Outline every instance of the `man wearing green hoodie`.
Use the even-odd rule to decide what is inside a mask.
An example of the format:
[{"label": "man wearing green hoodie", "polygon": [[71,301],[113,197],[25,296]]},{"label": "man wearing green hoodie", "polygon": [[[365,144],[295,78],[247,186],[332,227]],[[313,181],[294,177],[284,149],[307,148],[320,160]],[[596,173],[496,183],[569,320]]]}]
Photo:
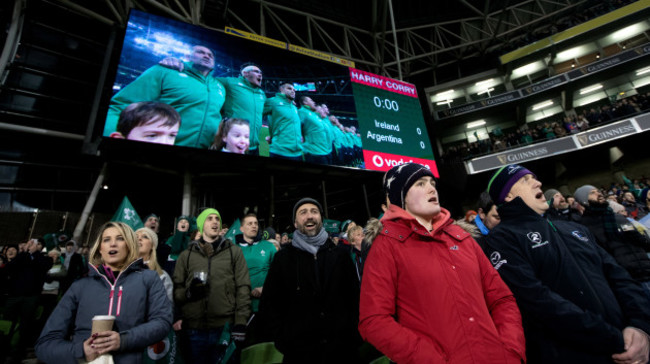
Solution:
[{"label": "man wearing green hoodie", "polygon": [[261,88],[262,76],[262,72],[259,67],[252,65],[244,65],[242,69],[239,77],[224,77],[216,79],[223,84],[227,91],[227,95],[223,109],[223,113],[224,117],[234,117],[248,120],[250,128],[250,145],[247,154],[259,155],[259,133],[261,129],[264,106],[267,97]]},{"label": "man wearing green hoodie", "polygon": [[132,103],[144,101],[160,101],[173,107],[181,116],[181,125],[175,140],[174,144],[183,146],[207,149],[212,143],[221,119],[220,112],[226,98],[226,89],[218,80],[209,75],[215,66],[214,54],[209,48],[197,45],[193,47],[188,62],[179,62],[181,67],[171,68],[161,65],[156,65],[146,70],[139,77],[112,97],[103,134],[107,136],[116,131],[117,123],[121,111]]},{"label": "man wearing green hoodie", "polygon": [[284,83],[279,87],[279,91],[276,96],[267,100],[264,106],[264,114],[269,114],[270,153],[270,157],[289,159],[297,161],[302,161],[301,130],[300,119],[297,108],[294,104],[295,94],[295,90],[293,84],[289,83]]}]

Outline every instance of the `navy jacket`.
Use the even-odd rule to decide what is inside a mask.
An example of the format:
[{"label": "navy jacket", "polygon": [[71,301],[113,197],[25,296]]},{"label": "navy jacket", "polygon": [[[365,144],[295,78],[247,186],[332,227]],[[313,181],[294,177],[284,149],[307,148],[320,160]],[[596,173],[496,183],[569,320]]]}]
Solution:
[{"label": "navy jacket", "polygon": [[172,317],[172,306],[167,297],[162,283],[156,272],[146,268],[139,258],[117,276],[115,284],[111,285],[108,279],[92,265],[89,270],[89,276],[76,281],[65,294],[49,318],[37,342],[35,349],[38,358],[47,363],[65,364],[64,363],[76,364],[78,359],[84,359],[83,342],[91,336],[92,318],[96,315],[112,315],[117,316],[112,330],[120,333],[121,346],[119,350],[111,353],[115,363],[140,363],[145,348],[163,339],[171,331]]},{"label": "navy jacket", "polygon": [[565,221],[551,222],[528,207],[519,197],[498,208],[501,222],[487,237],[484,251],[514,294],[522,314],[526,339],[528,363],[612,363],[611,354],[624,352],[624,343],[621,331],[628,326],[636,327],[650,334],[650,303],[641,286],[600,247],[586,227],[576,223]]}]

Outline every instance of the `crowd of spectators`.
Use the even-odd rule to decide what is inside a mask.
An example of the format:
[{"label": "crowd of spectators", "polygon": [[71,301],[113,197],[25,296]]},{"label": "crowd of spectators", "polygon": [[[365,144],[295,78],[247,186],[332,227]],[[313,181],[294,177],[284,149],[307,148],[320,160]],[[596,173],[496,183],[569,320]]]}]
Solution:
[{"label": "crowd of spectators", "polygon": [[[607,185],[602,185],[594,188],[607,199],[613,212],[637,221],[642,220],[650,214],[650,198],[647,193],[650,192],[650,178],[643,176],[631,179],[623,176],[623,183],[613,182]],[[466,211],[464,217],[460,219],[469,223],[474,221],[477,216],[481,216],[481,212],[487,214],[492,207],[496,207],[492,202],[486,203],[484,198],[479,198],[479,202],[475,208],[471,208]],[[566,200],[568,206],[581,216],[583,211],[579,203],[572,194],[562,196],[562,200]],[[648,228],[647,232],[650,238],[650,220],[646,224]],[[547,196],[548,201],[552,195]],[[550,190],[557,192],[554,188]]]},{"label": "crowd of spectators", "polygon": [[[519,363],[524,357],[534,363],[546,356],[524,346],[522,333],[529,329],[519,318],[517,303],[524,308],[526,303],[517,298],[516,281],[501,282],[497,272],[499,261],[490,250],[490,232],[497,229],[504,216],[509,220],[509,208],[528,213],[520,199],[511,197],[515,192],[558,229],[568,229],[561,220],[585,225],[568,234],[585,242],[591,235],[582,235],[586,225],[603,246],[621,266],[615,269],[634,295],[641,291],[621,269],[625,269],[650,292],[650,233],[650,178],[642,176],[598,188],[586,184],[567,196],[549,188],[543,195],[533,173],[519,166],[510,166],[514,175],[501,178],[498,170],[479,200],[478,213],[467,212],[465,219],[453,220],[449,212],[439,206],[434,176],[423,166],[411,163],[389,170],[384,182],[386,194],[381,220],[371,218],[364,228],[347,219],[337,231],[326,231],[322,224],[322,206],[309,197],[296,202],[293,213],[296,230],[279,234],[271,227],[262,230],[254,213],[245,215],[229,229],[223,227],[218,210],[207,208],[196,216],[178,216],[173,235],[159,243],[160,218],[154,214],[145,217],[145,227],[135,231],[122,222],[105,223],[92,247],[80,247],[65,238],[53,245],[39,239],[0,248],[0,291],[2,299],[2,319],[13,323],[8,337],[0,334],[0,353],[8,363],[21,362],[34,348],[42,361],[66,357],[91,360],[109,352],[118,364],[142,357],[169,331],[167,355],[183,355],[188,362],[239,362],[242,348],[272,340],[287,362],[315,362],[367,363],[384,354],[399,362],[428,362],[440,355],[429,347],[414,347],[411,342],[419,337],[435,337],[453,356],[471,355],[488,360],[468,362],[496,363],[493,353],[508,354],[506,362]],[[458,346],[449,342],[448,330],[430,330],[429,305],[436,305],[448,328],[456,327],[454,318],[467,313],[471,320],[493,320],[499,331],[476,332],[482,344]],[[442,292],[459,290],[454,280],[457,274],[427,263],[442,257],[452,258],[453,267],[482,269],[489,277],[488,298],[473,283],[462,295],[474,303],[466,307],[451,303]],[[90,334],[90,318],[105,311],[116,316],[116,330]],[[413,317],[394,315],[404,308],[386,303],[418,301],[427,302]],[[436,291],[422,290],[406,295],[392,288],[425,282],[432,285],[445,284]],[[395,327],[423,326],[423,331],[395,339]],[[641,263],[619,252],[631,238]],[[630,339],[632,327],[616,327],[616,342]],[[470,249],[461,260],[449,256],[449,252]],[[419,270],[420,276],[395,274],[404,271]],[[527,238],[540,246],[546,244],[532,235]],[[608,351],[621,356],[617,343]],[[608,236],[615,233],[617,245],[613,247]],[[488,312],[484,304],[500,302]],[[534,197],[523,185],[532,184]],[[583,348],[570,355],[584,356]],[[11,342],[12,335],[19,334],[19,341]],[[423,243],[434,250],[420,250]],[[140,273],[145,281],[133,278]],[[641,344],[650,347],[647,337]],[[222,345],[202,345],[214,341]],[[618,231],[607,224],[618,224]]]},{"label": "crowd of spectators", "polygon": [[[143,218],[145,227],[133,231],[124,223],[108,223],[100,229],[99,235],[91,247],[78,245],[62,233],[54,244],[39,237],[17,244],[0,247],[0,318],[10,325],[8,332],[0,332],[0,363],[18,363],[27,358],[35,363],[38,350],[37,339],[42,330],[40,359],[48,361],[61,355],[77,356],[81,354],[73,348],[82,341],[86,360],[106,352],[93,352],[86,344],[91,345],[93,340],[110,339],[113,346],[109,347],[116,364],[132,357],[133,351],[146,351],[146,347],[132,347],[127,350],[118,343],[126,339],[123,332],[119,340],[108,334],[86,339],[90,325],[88,313],[96,309],[81,309],[76,318],[61,314],[79,300],[96,300],[97,308],[105,306],[101,284],[97,286],[97,278],[105,276],[117,292],[118,284],[128,284],[119,278],[122,271],[131,274],[142,269],[131,252],[137,244],[139,256],[148,267],[159,274],[169,302],[173,302],[175,307],[173,326],[180,341],[174,345],[177,360],[182,356],[189,362],[198,363],[198,358],[216,358],[215,354],[202,350],[197,353],[195,345],[187,343],[194,337],[194,331],[214,319],[210,310],[205,317],[196,320],[194,312],[200,312],[209,301],[224,299],[217,293],[220,288],[207,289],[198,284],[192,270],[205,270],[212,285],[222,280],[223,270],[233,256],[218,253],[235,248],[244,255],[235,254],[233,262],[245,262],[235,279],[237,287],[247,287],[247,304],[238,304],[238,312],[249,306],[241,319],[230,323],[230,332],[238,347],[272,340],[266,324],[252,318],[259,315],[260,299],[266,276],[277,252],[289,249],[298,231],[277,232],[271,227],[261,230],[254,214],[248,213],[230,229],[223,224],[213,232],[215,247],[208,254],[215,254],[215,260],[205,267],[196,268],[197,251],[204,252],[209,226],[220,221],[220,216],[215,209],[207,209],[197,216],[180,216],[174,221],[175,229],[170,238],[159,240],[160,217],[153,213]],[[346,219],[338,230],[325,235],[333,246],[338,246],[339,255],[348,258],[351,282],[358,287],[370,243],[381,227],[377,219],[370,219],[367,229]],[[128,241],[128,258],[120,261],[120,265],[106,263],[111,254],[120,255],[119,241],[121,235]],[[141,327],[118,318],[115,324],[134,335],[138,332],[138,345],[142,345]],[[137,312],[133,311],[134,302],[130,296],[123,304],[110,302],[119,308],[111,313],[118,317],[120,308],[132,318]],[[79,336],[70,343],[67,334],[59,335],[62,328],[56,326],[62,322],[78,325],[73,335]],[[217,352],[225,362],[238,363],[240,351],[226,355],[226,347],[217,346]],[[164,330],[164,321],[157,317],[156,331]],[[144,303],[152,298],[144,293],[137,299]],[[115,252],[101,248],[91,248],[108,243]],[[284,306],[285,295],[278,295],[274,299]],[[161,309],[148,301],[146,310]],[[60,300],[67,308],[55,308]],[[115,292],[115,300],[121,300],[121,293]],[[87,288],[93,292],[90,296],[83,293]],[[315,218],[307,216],[307,225]],[[224,267],[217,268],[226,257]],[[348,344],[353,348],[357,341],[352,341]],[[379,352],[371,351],[370,355],[378,356]],[[339,293],[333,292],[332,297],[337,297]],[[186,344],[181,348],[180,339]],[[187,277],[188,263],[191,267]],[[166,358],[174,357],[169,352]],[[69,349],[75,352],[65,354]],[[189,282],[185,288],[185,278]]]},{"label": "crowd of spectators", "polygon": [[596,106],[580,110],[573,114],[551,121],[543,120],[526,124],[514,130],[504,130],[496,129],[489,133],[489,138],[482,139],[469,143],[465,141],[448,146],[442,157],[443,160],[465,160],[488,154],[528,145],[574,134],[596,127],[601,126],[650,109],[650,93],[639,94],[619,100],[609,105]]}]

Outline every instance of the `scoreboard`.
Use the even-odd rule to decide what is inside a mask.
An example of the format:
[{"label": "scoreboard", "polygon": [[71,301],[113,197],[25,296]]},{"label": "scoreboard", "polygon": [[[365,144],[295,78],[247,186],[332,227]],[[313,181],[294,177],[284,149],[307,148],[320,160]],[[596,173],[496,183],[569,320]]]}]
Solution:
[{"label": "scoreboard", "polygon": [[437,178],[438,173],[423,116],[416,89],[414,85],[397,80],[350,68],[350,74],[359,125],[362,135],[363,151],[366,169],[385,171],[396,165],[406,162],[415,162],[428,166]]}]

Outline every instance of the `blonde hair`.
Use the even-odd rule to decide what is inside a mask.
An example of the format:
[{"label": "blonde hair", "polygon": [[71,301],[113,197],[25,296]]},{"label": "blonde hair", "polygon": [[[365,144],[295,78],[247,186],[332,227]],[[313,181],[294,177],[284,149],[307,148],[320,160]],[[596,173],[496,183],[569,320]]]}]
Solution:
[{"label": "blonde hair", "polygon": [[150,269],[156,271],[160,276],[163,272],[157,260],[157,252],[156,254],[158,243],[158,239],[157,235],[154,231],[149,228],[144,227],[135,231],[137,239],[137,234],[140,233],[144,235],[152,241],[152,248],[149,254],[147,265]]},{"label": "blonde hair", "polygon": [[[351,244],[352,242],[352,236],[359,231],[363,232],[363,227],[359,226],[360,225],[356,225],[348,229],[347,230],[348,240]],[[364,241],[362,240],[358,243],[362,243]]]},{"label": "blonde hair", "polygon": [[103,264],[100,252],[101,241],[104,231],[110,228],[116,228],[124,238],[127,250],[127,257],[120,267],[120,271],[125,268],[134,261],[138,259],[137,238],[132,228],[128,225],[124,223],[111,221],[104,224],[99,228],[99,233],[89,254],[89,263],[95,266]]}]

